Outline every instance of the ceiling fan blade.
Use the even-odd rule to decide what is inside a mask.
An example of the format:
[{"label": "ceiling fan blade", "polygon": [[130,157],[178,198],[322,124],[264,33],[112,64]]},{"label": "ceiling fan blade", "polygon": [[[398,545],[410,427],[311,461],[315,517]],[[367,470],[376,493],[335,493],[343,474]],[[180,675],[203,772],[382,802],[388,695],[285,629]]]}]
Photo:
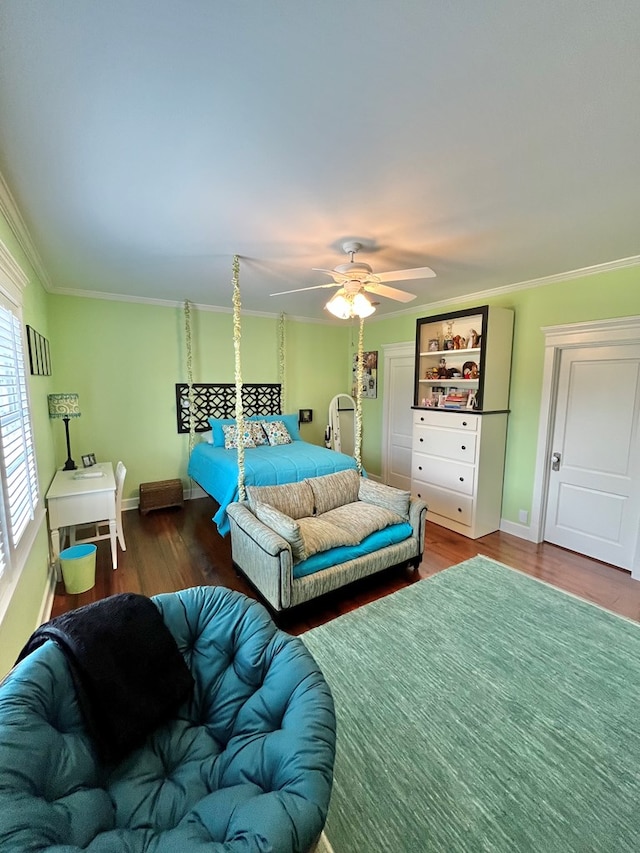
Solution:
[{"label": "ceiling fan blade", "polygon": [[339,283],[333,282],[318,285],[305,287],[281,292],[271,293],[270,296],[286,295],[292,293],[301,292],[309,290],[318,289],[329,288],[339,286]]},{"label": "ceiling fan blade", "polygon": [[376,282],[367,282],[364,286],[365,290],[378,295],[402,302],[408,302],[415,299],[416,295]]},{"label": "ceiling fan blade", "polygon": [[336,270],[330,270],[318,268],[312,268],[312,271],[317,271],[325,273],[329,275],[333,278],[336,283],[341,283],[344,281],[348,280],[348,276]]},{"label": "ceiling fan blade", "polygon": [[436,273],[429,267],[377,273],[374,275],[380,282],[391,281],[401,281],[415,279],[422,279],[435,277]]}]

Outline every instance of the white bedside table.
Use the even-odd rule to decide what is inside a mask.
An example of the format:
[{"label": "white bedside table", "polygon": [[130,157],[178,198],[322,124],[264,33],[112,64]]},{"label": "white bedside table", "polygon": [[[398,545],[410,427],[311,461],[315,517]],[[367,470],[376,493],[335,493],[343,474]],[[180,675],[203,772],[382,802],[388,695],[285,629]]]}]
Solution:
[{"label": "white bedside table", "polygon": [[[117,569],[116,486],[112,463],[106,462],[95,465],[90,468],[73,471],[58,470],[46,494],[53,559],[58,563],[60,548],[60,528],[85,524],[104,520],[108,520],[113,569]],[[100,474],[100,476],[85,476],[89,474]]]}]

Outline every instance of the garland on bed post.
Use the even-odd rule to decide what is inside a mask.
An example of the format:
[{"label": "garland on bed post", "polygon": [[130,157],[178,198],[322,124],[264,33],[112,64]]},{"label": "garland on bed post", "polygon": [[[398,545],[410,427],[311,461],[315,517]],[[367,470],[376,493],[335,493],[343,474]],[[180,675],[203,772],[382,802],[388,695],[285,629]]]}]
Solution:
[{"label": "garland on bed post", "polygon": [[355,435],[355,446],[354,455],[357,465],[357,469],[360,474],[362,473],[361,451],[362,447],[362,393],[363,369],[364,323],[364,319],[360,317],[357,359],[356,376],[356,404]]},{"label": "garland on bed post", "polygon": [[239,256],[234,254],[233,263],[233,275],[232,279],[233,289],[233,336],[235,359],[235,412],[237,439],[238,485],[239,500],[243,501],[246,496],[244,481],[245,477],[244,454],[244,418],[242,398],[242,380],[240,354],[240,346],[241,332],[240,313],[241,305],[239,283]]},{"label": "garland on bed post", "polygon": [[189,456],[193,450],[195,445],[195,428],[194,403],[192,356],[191,316],[191,306],[189,301],[185,299],[184,306],[185,330],[186,354],[188,397],[189,429]]},{"label": "garland on bed post", "polygon": [[286,401],[285,370],[285,315],[283,311],[279,318],[278,334],[279,350],[279,378],[281,386],[281,408],[282,412],[287,412]]}]

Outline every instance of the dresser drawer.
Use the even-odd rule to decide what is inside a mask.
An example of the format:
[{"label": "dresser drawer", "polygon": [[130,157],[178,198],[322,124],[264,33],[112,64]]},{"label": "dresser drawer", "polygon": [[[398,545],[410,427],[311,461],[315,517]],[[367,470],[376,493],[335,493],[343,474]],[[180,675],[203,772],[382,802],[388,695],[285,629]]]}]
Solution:
[{"label": "dresser drawer", "polygon": [[433,456],[439,456],[472,464],[475,463],[476,453],[477,434],[473,432],[467,433],[460,431],[427,426],[414,426],[413,435],[413,451],[419,453],[426,453]]},{"label": "dresser drawer", "polygon": [[427,503],[428,512],[453,520],[465,525],[471,525],[473,513],[473,500],[470,496],[454,493],[429,484],[415,483],[412,492]]},{"label": "dresser drawer", "polygon": [[453,490],[459,493],[472,495],[474,490],[475,474],[474,466],[459,462],[446,460],[421,454],[414,454],[412,464],[412,479],[424,483],[436,485],[444,488]]},{"label": "dresser drawer", "polygon": [[471,413],[467,414],[460,412],[443,411],[414,410],[413,415],[413,421],[414,425],[436,426],[443,428],[476,431],[479,425],[479,416]]}]

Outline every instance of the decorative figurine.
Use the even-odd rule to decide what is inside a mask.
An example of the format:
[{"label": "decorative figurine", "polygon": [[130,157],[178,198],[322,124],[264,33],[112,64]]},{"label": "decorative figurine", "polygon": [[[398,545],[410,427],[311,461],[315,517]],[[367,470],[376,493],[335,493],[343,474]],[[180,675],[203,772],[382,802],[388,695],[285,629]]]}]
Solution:
[{"label": "decorative figurine", "polygon": [[477,348],[479,345],[479,337],[477,332],[475,329],[471,329],[468,334],[468,339],[467,344],[468,348]]},{"label": "decorative figurine", "polygon": [[454,341],[452,331],[453,325],[453,321],[447,321],[447,331],[444,336],[443,345],[443,350],[450,350],[454,349]]}]

